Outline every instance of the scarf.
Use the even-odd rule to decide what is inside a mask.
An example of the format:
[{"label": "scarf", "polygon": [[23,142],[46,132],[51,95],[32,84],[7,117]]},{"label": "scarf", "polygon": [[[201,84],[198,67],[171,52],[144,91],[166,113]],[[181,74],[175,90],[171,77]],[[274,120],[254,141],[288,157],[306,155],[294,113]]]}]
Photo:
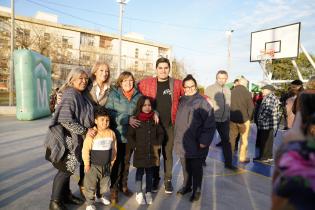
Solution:
[{"label": "scarf", "polygon": [[152,119],[154,114],[154,113],[152,110],[150,113],[146,113],[140,112],[138,116],[137,117],[138,120],[143,121],[147,121]]},{"label": "scarf", "polygon": [[123,90],[122,89],[123,94],[128,100],[129,101],[130,101],[135,91],[135,90],[133,87],[130,91],[126,92]]}]

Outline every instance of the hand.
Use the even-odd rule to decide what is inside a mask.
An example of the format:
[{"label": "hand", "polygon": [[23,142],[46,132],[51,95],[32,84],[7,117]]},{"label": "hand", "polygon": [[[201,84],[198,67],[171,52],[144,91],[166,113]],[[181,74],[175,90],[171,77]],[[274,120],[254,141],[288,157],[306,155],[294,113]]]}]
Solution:
[{"label": "hand", "polygon": [[58,92],[60,93],[57,93],[57,99],[56,103],[57,105],[60,104],[62,97],[62,93]]},{"label": "hand", "polygon": [[129,125],[134,128],[135,128],[139,127],[140,123],[140,120],[138,120],[133,116],[132,115],[129,119]]},{"label": "hand", "polygon": [[87,135],[93,138],[97,135],[97,131],[95,129],[91,128],[89,128],[87,132]]},{"label": "hand", "polygon": [[159,117],[157,113],[155,111],[153,117],[155,124],[159,124]]},{"label": "hand", "polygon": [[203,144],[202,144],[198,145],[201,147],[199,148],[206,148],[208,146]]},{"label": "hand", "polygon": [[89,172],[90,168],[90,165],[85,165],[84,168],[85,173]]}]

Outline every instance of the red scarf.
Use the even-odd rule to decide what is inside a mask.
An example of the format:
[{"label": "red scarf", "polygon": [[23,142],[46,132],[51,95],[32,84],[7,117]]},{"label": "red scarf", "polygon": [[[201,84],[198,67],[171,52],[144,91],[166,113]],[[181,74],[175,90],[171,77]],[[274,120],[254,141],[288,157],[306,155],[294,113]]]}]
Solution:
[{"label": "red scarf", "polygon": [[122,91],[124,95],[128,100],[129,101],[130,101],[134,93],[135,89],[133,87],[130,91],[126,92],[122,90]]},{"label": "red scarf", "polygon": [[147,121],[153,119],[154,112],[152,110],[150,113],[146,113],[140,112],[138,116],[137,117],[138,120],[143,121]]}]

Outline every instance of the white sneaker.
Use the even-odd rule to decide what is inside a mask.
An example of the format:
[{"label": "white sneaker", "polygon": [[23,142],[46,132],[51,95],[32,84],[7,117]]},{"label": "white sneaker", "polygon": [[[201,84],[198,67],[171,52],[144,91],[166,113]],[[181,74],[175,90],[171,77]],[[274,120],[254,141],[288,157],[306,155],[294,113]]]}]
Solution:
[{"label": "white sneaker", "polygon": [[146,204],[145,200],[144,195],[141,191],[140,193],[136,193],[136,199],[137,203],[141,205]]},{"label": "white sneaker", "polygon": [[88,205],[86,208],[86,210],[96,210],[96,207],[93,205]]},{"label": "white sneaker", "polygon": [[152,205],[152,196],[151,192],[147,192],[145,195],[146,203],[150,205],[151,203]]},{"label": "white sneaker", "polygon": [[105,205],[110,205],[110,201],[107,199],[103,197],[99,198],[96,197],[95,200],[95,202],[104,204]]}]

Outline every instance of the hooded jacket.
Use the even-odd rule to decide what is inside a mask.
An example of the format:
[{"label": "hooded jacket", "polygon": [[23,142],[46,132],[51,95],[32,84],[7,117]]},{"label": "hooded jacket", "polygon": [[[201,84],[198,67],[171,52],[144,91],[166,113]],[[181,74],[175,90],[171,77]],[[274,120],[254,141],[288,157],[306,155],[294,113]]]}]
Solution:
[{"label": "hooded jacket", "polygon": [[[176,154],[180,157],[191,158],[202,158],[207,156],[208,150],[208,146],[211,144],[215,131],[215,120],[212,108],[205,98],[198,93],[194,94],[196,95],[190,96],[181,96],[175,123],[175,133],[174,142],[175,150]],[[200,144],[206,145],[207,147],[203,148],[200,148]]]}]

